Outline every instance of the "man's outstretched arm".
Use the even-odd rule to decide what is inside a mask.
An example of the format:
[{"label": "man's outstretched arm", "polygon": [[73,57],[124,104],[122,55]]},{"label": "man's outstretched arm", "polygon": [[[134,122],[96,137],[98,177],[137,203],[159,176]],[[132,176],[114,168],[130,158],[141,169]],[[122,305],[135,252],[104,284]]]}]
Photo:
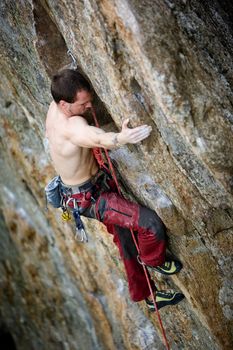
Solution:
[{"label": "man's outstretched arm", "polygon": [[75,119],[69,121],[70,125],[69,126],[69,137],[71,142],[78,146],[83,147],[91,148],[96,147],[103,147],[109,149],[113,149],[125,144],[129,143],[134,144],[139,142],[143,140],[149,136],[152,130],[151,126],[146,125],[142,125],[134,128],[128,128],[129,118],[122,122],[122,129],[119,133],[111,132],[106,132],[102,129],[91,126],[89,126],[84,118],[80,117],[75,117]]}]

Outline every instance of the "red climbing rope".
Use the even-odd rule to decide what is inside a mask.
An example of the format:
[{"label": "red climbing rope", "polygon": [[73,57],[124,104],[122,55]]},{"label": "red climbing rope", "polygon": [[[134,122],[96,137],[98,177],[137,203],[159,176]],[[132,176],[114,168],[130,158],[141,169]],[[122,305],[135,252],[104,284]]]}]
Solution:
[{"label": "red climbing rope", "polygon": [[[149,278],[149,273],[147,269],[145,264],[142,263],[143,268],[148,285],[150,291],[157,315],[159,323],[162,333],[164,341],[165,346],[167,350],[170,350],[166,335],[160,315],[155,299],[154,295]],[[118,193],[123,196],[121,192],[119,184],[116,175],[112,162],[108,153],[108,151],[105,147],[104,150],[110,169],[113,178],[117,187]],[[101,149],[95,148],[93,151],[95,157],[99,165],[104,167],[106,168],[103,157]],[[132,229],[130,229],[133,240],[137,250],[139,257],[140,253],[138,245]],[[100,127],[98,122],[94,108],[92,108],[92,113],[95,123],[96,127]]]}]

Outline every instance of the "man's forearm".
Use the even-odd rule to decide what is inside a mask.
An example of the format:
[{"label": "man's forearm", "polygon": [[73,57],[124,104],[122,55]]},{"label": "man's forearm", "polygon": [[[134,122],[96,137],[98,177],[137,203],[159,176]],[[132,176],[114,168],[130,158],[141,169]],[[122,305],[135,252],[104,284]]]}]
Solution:
[{"label": "man's forearm", "polygon": [[104,133],[100,135],[99,136],[99,143],[101,147],[104,147],[110,149],[118,148],[119,147],[123,145],[119,142],[119,141],[118,137],[120,133],[106,132],[108,133]]},{"label": "man's forearm", "polygon": [[142,125],[134,128],[128,128],[127,126],[128,120],[122,124],[122,129],[119,133],[113,132],[106,132],[102,129],[96,127],[90,126],[86,126],[83,131],[83,133],[80,133],[77,139],[78,144],[83,147],[103,147],[108,149],[112,149],[117,148],[128,143],[133,144],[140,142],[149,136],[152,130],[151,126],[146,125]]}]

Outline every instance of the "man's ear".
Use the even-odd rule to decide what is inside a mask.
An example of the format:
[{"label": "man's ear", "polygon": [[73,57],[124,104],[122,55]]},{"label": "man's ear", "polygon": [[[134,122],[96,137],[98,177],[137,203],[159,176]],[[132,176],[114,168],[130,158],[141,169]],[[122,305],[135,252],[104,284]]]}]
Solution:
[{"label": "man's ear", "polygon": [[69,105],[69,103],[63,100],[60,100],[58,104],[59,107],[64,111],[68,111]]}]

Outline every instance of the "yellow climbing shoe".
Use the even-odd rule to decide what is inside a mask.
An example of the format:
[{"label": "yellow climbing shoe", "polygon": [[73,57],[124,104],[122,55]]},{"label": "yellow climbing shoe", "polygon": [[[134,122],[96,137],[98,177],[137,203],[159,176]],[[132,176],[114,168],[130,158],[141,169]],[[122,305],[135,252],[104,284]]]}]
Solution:
[{"label": "yellow climbing shoe", "polygon": [[[180,302],[185,297],[182,293],[176,292],[171,293],[173,292],[160,291],[156,291],[154,295],[157,306],[158,309],[162,308],[162,307],[170,305],[174,305]],[[155,307],[153,301],[148,299],[145,299],[147,306],[150,311],[155,311]]]},{"label": "yellow climbing shoe", "polygon": [[162,274],[166,275],[170,275],[178,273],[182,268],[182,264],[178,261],[172,260],[167,260],[163,265],[154,267],[150,267],[154,270]]}]

